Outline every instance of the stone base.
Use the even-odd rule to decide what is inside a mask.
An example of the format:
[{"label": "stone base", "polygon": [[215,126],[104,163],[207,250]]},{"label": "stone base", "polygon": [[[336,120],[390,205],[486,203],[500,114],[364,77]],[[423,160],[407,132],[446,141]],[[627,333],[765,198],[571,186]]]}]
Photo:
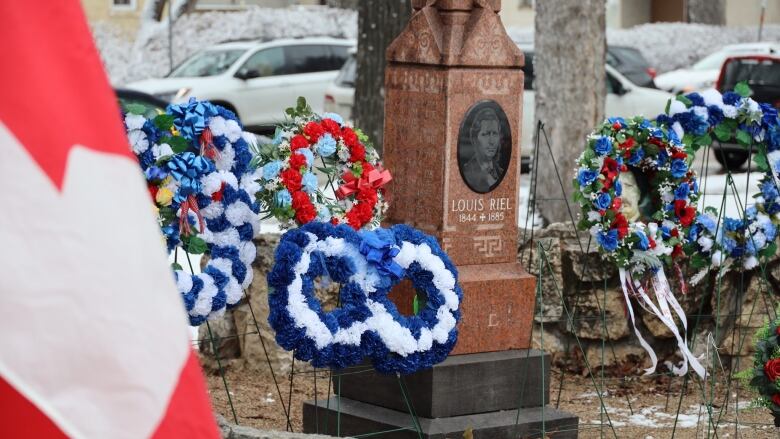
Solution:
[{"label": "stone base", "polygon": [[[420,437],[428,439],[445,439],[462,438],[465,430],[471,429],[474,438],[497,439],[538,438],[569,439],[577,438],[578,417],[549,407],[513,410],[440,418],[417,418],[422,434],[418,435],[414,425],[414,420],[410,414],[344,398],[334,397],[329,400],[311,401],[304,403],[303,412],[303,428],[305,433],[317,433],[341,436],[352,436],[389,431],[376,437],[386,439],[415,439]],[[461,398],[470,398],[468,394]]]},{"label": "stone base", "polygon": [[[458,267],[459,281],[463,291],[463,300],[461,304],[462,318],[458,325],[458,340],[451,355],[519,349],[524,349],[530,347],[536,288],[536,278],[525,271],[519,263],[500,263],[496,264],[466,265]],[[415,292],[410,283],[401,283],[393,289],[390,296],[402,314],[412,314],[412,305]]]},{"label": "stone base", "polygon": [[[528,407],[541,407],[549,402],[550,356],[538,350],[512,350],[506,351],[452,356],[431,368],[409,375],[401,376],[407,397],[418,416],[429,418],[440,418]],[[352,368],[343,374],[338,373],[333,375],[333,387],[339,396],[395,410],[407,411],[398,376],[377,373],[369,366],[362,368]]]}]

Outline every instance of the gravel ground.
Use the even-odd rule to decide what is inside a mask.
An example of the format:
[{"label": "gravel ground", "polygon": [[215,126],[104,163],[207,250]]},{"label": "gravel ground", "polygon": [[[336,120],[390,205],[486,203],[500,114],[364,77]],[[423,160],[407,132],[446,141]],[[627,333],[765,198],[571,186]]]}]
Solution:
[{"label": "gravel ground", "polygon": [[[561,409],[577,414],[580,418],[579,438],[627,438],[656,439],[673,437],[682,439],[715,437],[722,438],[780,438],[780,432],[773,426],[771,417],[765,409],[750,407],[751,394],[732,381],[729,392],[726,387],[727,379],[716,375],[714,384],[710,382],[690,381],[682,398],[684,379],[659,376],[652,378],[639,377],[635,372],[613,371],[611,376],[589,378],[570,371],[565,374],[562,389],[560,385],[561,370],[553,369],[550,398],[552,406],[558,401]],[[316,381],[318,398],[325,398],[328,393],[328,371],[313,372],[309,369],[298,371],[296,366],[291,392],[290,375],[278,376],[279,388],[278,392],[269,374],[256,372],[228,371],[225,376],[236,415],[238,424],[259,428],[285,430],[288,423],[281,402],[292,407],[290,423],[293,431],[300,432],[302,428],[301,410],[303,401],[313,399]],[[209,389],[215,409],[232,423],[233,419],[222,379],[219,375],[208,376]],[[712,401],[712,423],[708,422],[708,406],[701,401]],[[603,388],[603,411],[597,388]],[[675,416],[680,406],[675,429]],[[717,431],[712,427],[713,423],[718,425]],[[608,426],[610,420],[615,432]]]}]

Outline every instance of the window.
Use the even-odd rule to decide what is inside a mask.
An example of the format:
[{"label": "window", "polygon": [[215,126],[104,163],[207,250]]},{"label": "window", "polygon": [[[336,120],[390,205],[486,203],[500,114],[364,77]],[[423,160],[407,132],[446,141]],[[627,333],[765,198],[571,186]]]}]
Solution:
[{"label": "window", "polygon": [[111,3],[111,8],[115,10],[136,10],[136,0],[109,0]]},{"label": "window", "polygon": [[285,73],[292,74],[308,73],[335,70],[339,69],[341,65],[334,67],[333,58],[328,46],[324,45],[297,45],[284,48],[286,63]]},{"label": "window", "polygon": [[331,70],[338,70],[342,68],[345,64],[349,56],[349,46],[339,46],[331,46],[331,57],[333,69]]},{"label": "window", "polygon": [[534,90],[534,76],[535,78],[533,61],[534,59],[534,52],[528,51],[524,51],[525,64],[522,68],[524,75],[524,90]]},{"label": "window", "polygon": [[185,61],[170,73],[168,77],[203,77],[219,75],[223,73],[233,65],[236,61],[247,50],[241,49],[231,49],[229,50],[209,50],[198,53]]},{"label": "window", "polygon": [[356,57],[354,56],[350,56],[341,69],[335,81],[339,85],[343,87],[354,87],[355,83],[357,62],[356,61]]},{"label": "window", "polygon": [[285,52],[283,48],[279,47],[272,48],[261,50],[252,55],[239,69],[237,74],[246,78],[267,77],[274,76],[286,73],[287,68],[285,60]]}]

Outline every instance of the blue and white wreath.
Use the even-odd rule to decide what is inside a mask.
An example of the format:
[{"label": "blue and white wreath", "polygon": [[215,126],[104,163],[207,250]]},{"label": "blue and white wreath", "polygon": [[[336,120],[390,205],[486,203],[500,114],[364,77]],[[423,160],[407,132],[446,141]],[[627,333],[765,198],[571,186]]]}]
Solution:
[{"label": "blue and white wreath", "polygon": [[191,325],[200,325],[208,319],[221,316],[226,308],[237,304],[243,296],[243,291],[251,283],[253,275],[251,265],[257,254],[252,239],[259,229],[259,207],[254,198],[259,189],[260,170],[252,168],[250,147],[255,144],[255,136],[244,131],[234,113],[205,101],[190,100],[186,104],[168,106],[166,112],[152,119],[145,119],[142,109],[125,114],[125,122],[131,146],[141,165],[158,212],[158,221],[170,252],[179,246],[191,253],[209,253],[210,259],[200,274],[193,275],[182,270],[179,264],[174,264],[176,283],[185,303]]},{"label": "blue and white wreath", "polygon": [[[313,222],[286,233],[282,238],[276,252],[276,262],[268,276],[270,313],[269,320],[280,346],[292,351],[298,360],[311,361],[314,366],[341,368],[362,363],[364,358],[370,358],[377,370],[384,373],[412,373],[443,361],[455,345],[462,293],[457,281],[457,270],[434,238],[405,225],[396,225],[391,228],[357,232],[345,225]],[[414,316],[402,316],[388,296],[391,288],[404,278],[410,279],[417,290],[426,296],[425,306]],[[324,311],[315,295],[314,279],[326,276],[340,284],[339,307],[329,312]]]}]

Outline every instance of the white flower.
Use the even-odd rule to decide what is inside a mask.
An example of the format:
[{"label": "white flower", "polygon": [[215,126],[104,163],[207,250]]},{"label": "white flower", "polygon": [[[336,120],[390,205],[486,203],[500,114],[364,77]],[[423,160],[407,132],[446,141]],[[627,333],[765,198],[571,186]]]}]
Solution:
[{"label": "white flower", "polygon": [[758,261],[756,257],[751,255],[751,256],[745,259],[743,263],[744,268],[748,270],[752,269],[758,265]]},{"label": "white flower", "polygon": [[675,132],[679,139],[682,139],[684,135],[684,131],[682,127],[679,122],[675,122],[672,126],[673,131]]},{"label": "white flower", "polygon": [[712,258],[712,265],[716,267],[717,267],[721,266],[725,259],[725,258],[721,251],[717,250],[713,253]]},{"label": "white flower", "polygon": [[706,107],[698,106],[693,106],[692,109],[695,115],[696,115],[705,120],[707,120],[709,116],[708,111]]},{"label": "white flower", "polygon": [[725,117],[729,118],[733,118],[737,116],[738,112],[737,108],[731,105],[724,105],[722,108]]},{"label": "white flower", "polygon": [[145,133],[140,130],[136,129],[128,131],[128,139],[132,149],[135,154],[140,154],[146,151],[149,147],[149,142],[147,137]]},{"label": "white flower", "polygon": [[664,203],[670,203],[674,201],[674,194],[673,194],[669,191],[668,191],[661,194],[661,198]]},{"label": "white flower", "polygon": [[595,237],[601,232],[602,228],[603,227],[599,224],[596,224],[589,229],[589,234],[590,232],[591,236]]},{"label": "white flower", "polygon": [[590,211],[587,213],[587,217],[588,221],[600,221],[601,219],[601,215],[596,211]]},{"label": "white flower", "polygon": [[236,142],[242,135],[242,131],[240,126],[237,121],[233,120],[228,120],[226,123],[226,130],[225,134],[229,141],[232,143]]},{"label": "white flower", "polygon": [[348,160],[350,156],[350,152],[347,147],[343,147],[339,145],[340,146],[338,149],[337,154],[338,158],[342,161],[346,161]]},{"label": "white flower", "polygon": [[209,128],[214,136],[223,136],[226,132],[226,121],[223,117],[219,116],[215,116],[210,119],[209,124]]},{"label": "white flower", "polygon": [[156,144],[152,146],[152,152],[155,158],[158,159],[161,157],[173,155],[174,154],[171,147],[167,143],[163,143],[158,145]]},{"label": "white flower", "polygon": [[763,232],[759,231],[752,236],[752,240],[754,247],[758,250],[763,249],[767,242],[766,236]]},{"label": "white flower", "polygon": [[701,236],[697,241],[698,243],[701,247],[704,252],[708,252],[712,247],[713,243],[712,239],[706,236]]},{"label": "white flower", "polygon": [[140,130],[143,126],[147,119],[142,116],[134,114],[127,114],[125,118],[125,123],[128,130]]},{"label": "white flower", "polygon": [[721,108],[723,107],[723,99],[721,93],[714,89],[709,89],[700,93],[704,101],[706,106],[714,105]]}]

